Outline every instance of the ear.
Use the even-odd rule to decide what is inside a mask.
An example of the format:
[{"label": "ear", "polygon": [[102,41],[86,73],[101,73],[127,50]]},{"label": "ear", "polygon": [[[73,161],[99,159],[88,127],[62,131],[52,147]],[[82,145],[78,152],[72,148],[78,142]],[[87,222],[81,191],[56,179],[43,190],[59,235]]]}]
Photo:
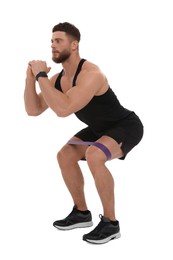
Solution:
[{"label": "ear", "polygon": [[72,41],[72,45],[70,46],[72,46],[72,50],[74,50],[78,49],[78,46],[79,44],[77,40],[73,40],[75,41]]}]

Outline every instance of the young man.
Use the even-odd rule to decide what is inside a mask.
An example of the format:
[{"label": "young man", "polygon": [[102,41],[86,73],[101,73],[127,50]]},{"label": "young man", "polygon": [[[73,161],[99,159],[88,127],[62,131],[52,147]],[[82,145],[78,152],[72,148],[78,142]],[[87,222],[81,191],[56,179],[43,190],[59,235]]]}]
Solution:
[{"label": "young man", "polygon": [[[119,102],[116,96],[110,87],[105,76],[96,65],[80,57],[79,50],[80,32],[75,26],[66,22],[55,25],[52,32],[52,58],[55,63],[61,63],[63,68],[61,72],[48,79],[47,74],[50,70],[45,61],[34,60],[29,62],[27,70],[26,84],[24,97],[26,110],[29,116],[37,116],[45,111],[49,106],[59,117],[65,117],[73,113],[88,126],[76,134],[64,146],[58,153],[57,157],[64,181],[71,195],[74,202],[74,206],[72,212],[64,219],[55,221],[53,224],[58,229],[68,230],[79,227],[88,227],[92,225],[92,217],[86,203],[84,191],[84,182],[82,173],[78,163],[80,160],[85,159],[93,176],[98,194],[99,194],[103,208],[103,215],[100,215],[100,221],[97,227],[89,233],[83,236],[83,240],[93,243],[104,243],[114,238],[120,237],[120,229],[118,220],[116,219],[114,205],[114,181],[112,176],[105,164],[108,160],[112,160],[117,158],[124,159],[129,151],[141,141],[143,134],[143,126],[139,118],[135,113],[124,108]],[[40,88],[40,93],[36,93],[36,79]]]}]

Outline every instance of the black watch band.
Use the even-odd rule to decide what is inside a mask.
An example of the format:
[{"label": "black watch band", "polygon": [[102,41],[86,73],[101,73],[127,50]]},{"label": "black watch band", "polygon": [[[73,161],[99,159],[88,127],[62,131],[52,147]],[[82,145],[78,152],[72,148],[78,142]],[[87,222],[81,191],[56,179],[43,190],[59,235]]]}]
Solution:
[{"label": "black watch band", "polygon": [[35,78],[36,78],[37,82],[38,80],[38,78],[41,77],[48,77],[46,72],[44,71],[42,71],[38,73]]}]

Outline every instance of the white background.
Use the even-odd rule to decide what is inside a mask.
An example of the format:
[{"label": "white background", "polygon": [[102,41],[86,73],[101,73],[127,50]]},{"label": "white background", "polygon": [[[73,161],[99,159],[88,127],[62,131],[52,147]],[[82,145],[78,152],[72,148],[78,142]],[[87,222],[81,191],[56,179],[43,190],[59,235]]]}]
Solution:
[{"label": "white background", "polygon": [[[96,257],[101,260],[110,257],[116,259],[173,259],[172,245],[173,225],[172,201],[173,195],[172,168],[172,97],[171,90],[173,82],[172,78],[173,66],[173,12],[172,1],[148,0],[143,1],[137,0],[106,1],[98,0],[79,1],[75,0],[61,1],[18,1],[6,0],[0,8],[0,59],[1,72],[0,89],[0,118],[1,122],[0,133],[0,240],[0,258],[4,260],[9,259],[85,259]],[[59,71],[62,66],[52,63],[50,44],[52,28],[55,24],[67,21],[73,23],[80,29],[82,37],[80,45],[80,53],[82,57],[98,65],[107,76],[110,84],[122,104],[129,109],[134,110],[142,119],[145,129],[144,137],[140,144],[128,155],[125,161],[116,160],[106,163],[115,178],[116,213],[120,222],[122,238],[101,246],[94,246],[82,241],[82,234],[89,232],[92,228],[61,232],[52,227],[52,222],[66,216],[71,210],[73,204],[62,179],[56,160],[56,153],[66,141],[84,125],[73,116],[65,118],[58,118],[50,109],[38,117],[28,117],[25,112],[23,98],[27,61],[34,59],[46,60],[52,68],[50,76]],[[98,216],[102,211],[101,204],[95,189],[93,180],[85,162],[81,162],[86,184],[86,196],[89,208],[92,212],[95,226],[99,220]]]}]

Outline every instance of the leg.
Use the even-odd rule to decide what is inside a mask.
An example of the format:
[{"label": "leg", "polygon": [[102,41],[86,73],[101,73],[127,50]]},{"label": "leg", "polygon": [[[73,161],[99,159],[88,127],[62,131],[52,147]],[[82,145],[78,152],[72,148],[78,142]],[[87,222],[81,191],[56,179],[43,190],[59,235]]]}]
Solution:
[{"label": "leg", "polygon": [[[103,151],[94,146],[91,146],[87,149],[86,154],[86,158],[90,169],[93,175],[95,181],[96,187],[100,197],[103,207],[103,211],[104,217],[108,218],[111,220],[115,220],[116,218],[115,214],[114,189],[114,181],[112,176],[110,172],[106,166],[105,165],[106,160],[106,156],[103,152]],[[118,144],[115,140],[110,137],[106,136],[104,136],[98,140],[96,141],[103,144],[108,148],[112,155],[111,159],[119,158],[123,156],[123,153],[121,149],[121,144]]]},{"label": "leg", "polygon": [[[66,144],[59,152],[57,156],[58,161],[62,174],[65,183],[73,199],[74,203],[80,211],[81,210],[87,210],[87,207],[85,199],[84,190],[84,181],[82,173],[79,166],[78,161],[82,159],[85,155],[86,150],[88,146],[84,146],[68,145]],[[79,142],[79,139],[73,136],[72,140],[78,140]]]}]

